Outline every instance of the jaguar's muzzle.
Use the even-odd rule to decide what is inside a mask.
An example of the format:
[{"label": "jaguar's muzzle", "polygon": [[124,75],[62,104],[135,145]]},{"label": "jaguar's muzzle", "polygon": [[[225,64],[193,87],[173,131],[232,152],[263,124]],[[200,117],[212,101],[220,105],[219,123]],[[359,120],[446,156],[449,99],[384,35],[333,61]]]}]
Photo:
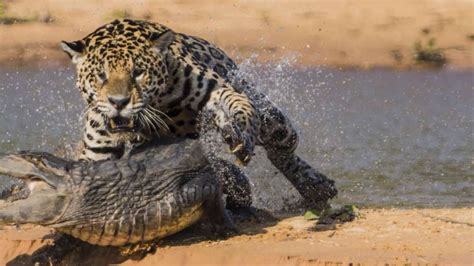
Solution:
[{"label": "jaguar's muzzle", "polygon": [[121,116],[115,116],[117,117],[109,118],[108,120],[106,124],[107,124],[107,130],[111,133],[132,132],[138,132],[140,129],[140,125],[136,119],[123,117]]}]

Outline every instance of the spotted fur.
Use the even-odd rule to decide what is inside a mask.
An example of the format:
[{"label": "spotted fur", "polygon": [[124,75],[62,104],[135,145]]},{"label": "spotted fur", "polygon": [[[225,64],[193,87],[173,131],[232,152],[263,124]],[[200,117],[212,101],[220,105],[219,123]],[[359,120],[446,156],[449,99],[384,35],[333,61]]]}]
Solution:
[{"label": "spotted fur", "polygon": [[[250,159],[255,144],[263,145],[271,161],[295,186],[307,200],[315,202],[333,197],[336,193],[333,181],[316,171],[294,154],[298,141],[298,136],[287,117],[264,95],[254,90],[252,85],[235,75],[237,68],[236,64],[220,49],[203,39],[175,32],[160,24],[126,19],[114,21],[101,27],[81,40],[73,42],[63,42],[62,47],[76,65],[77,69],[77,85],[88,105],[85,122],[83,159],[100,160],[122,156],[129,145],[142,142],[148,139],[163,135],[197,137],[199,132],[198,119],[201,113],[210,114],[212,122],[221,132],[223,137],[239,160],[245,163]],[[114,128],[126,127],[125,131],[114,132]]]}]

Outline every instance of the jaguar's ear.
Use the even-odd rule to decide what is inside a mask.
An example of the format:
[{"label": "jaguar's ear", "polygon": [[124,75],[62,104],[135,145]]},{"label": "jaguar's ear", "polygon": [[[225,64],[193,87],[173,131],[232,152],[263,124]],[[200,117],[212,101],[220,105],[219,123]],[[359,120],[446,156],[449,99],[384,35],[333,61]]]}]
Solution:
[{"label": "jaguar's ear", "polygon": [[175,34],[172,30],[167,30],[163,32],[153,32],[150,37],[150,41],[153,43],[154,48],[156,48],[159,52],[163,53],[167,52],[168,49],[170,45],[174,40],[175,38]]},{"label": "jaguar's ear", "polygon": [[74,64],[77,64],[83,56],[85,51],[85,44],[83,40],[79,40],[79,41],[68,42],[64,41],[61,42],[61,46],[62,48],[71,59]]}]

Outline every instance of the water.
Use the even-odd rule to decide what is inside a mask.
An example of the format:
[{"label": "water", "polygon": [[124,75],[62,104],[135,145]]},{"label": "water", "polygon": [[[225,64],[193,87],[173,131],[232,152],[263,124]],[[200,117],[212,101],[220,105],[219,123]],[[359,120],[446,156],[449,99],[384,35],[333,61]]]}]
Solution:
[{"label": "water", "polygon": [[52,151],[61,146],[70,145],[81,137],[81,128],[80,118],[85,106],[81,100],[79,91],[74,86],[74,72],[70,69],[44,70],[33,70],[9,71],[0,69],[0,152],[9,152],[18,150],[29,149]]},{"label": "water", "polygon": [[[379,70],[365,71],[294,67],[288,60],[279,64],[263,65],[248,61],[243,63],[243,72],[250,79],[259,84],[258,88],[270,96],[292,119],[301,136],[301,141],[297,152],[313,166],[335,179],[340,192],[336,203],[352,203],[369,206],[438,207],[472,206],[474,201],[473,150],[473,73],[469,71],[401,71]],[[74,70],[67,68],[52,70],[0,70],[0,152],[10,152],[23,149],[32,149],[52,151],[58,146],[71,145],[81,137],[81,113],[84,107],[79,94],[74,87]],[[258,152],[257,156],[245,170],[251,177],[256,205],[278,209],[298,199],[297,193],[264,157],[263,152]]]}]

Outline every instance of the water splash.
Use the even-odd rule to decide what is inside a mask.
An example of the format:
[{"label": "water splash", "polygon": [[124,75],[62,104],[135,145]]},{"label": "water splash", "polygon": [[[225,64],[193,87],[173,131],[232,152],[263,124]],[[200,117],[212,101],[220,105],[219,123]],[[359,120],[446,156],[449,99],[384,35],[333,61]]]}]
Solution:
[{"label": "water splash", "polygon": [[80,114],[84,106],[79,93],[74,84],[74,72],[70,69],[63,69],[49,70],[0,71],[0,92],[2,96],[0,100],[0,137],[0,151],[9,152],[25,149],[31,149],[51,151],[57,148],[66,149],[78,140],[81,134]]},{"label": "water splash", "polygon": [[[258,89],[266,94],[288,114],[301,136],[298,153],[311,164],[336,180],[340,193],[336,202],[383,206],[470,206],[474,201],[474,179],[471,160],[474,153],[472,127],[473,110],[471,106],[473,97],[471,72],[439,72],[425,71],[403,72],[380,70],[365,71],[318,68],[302,68],[295,64],[296,58],[289,58],[275,64],[260,64],[251,59],[242,61],[242,75],[256,84]],[[262,156],[246,170],[255,184],[257,205],[282,208],[297,197],[295,191],[285,187],[289,185]]]},{"label": "water splash", "polygon": [[[291,119],[300,134],[301,140],[297,153],[315,167],[336,180],[340,193],[336,203],[355,203],[373,206],[471,206],[474,202],[474,180],[472,162],[474,137],[472,133],[474,112],[473,106],[472,72],[428,71],[403,72],[384,70],[362,71],[299,67],[294,56],[273,64],[260,64],[252,58],[242,61],[240,74],[257,85],[257,89],[268,95]],[[63,69],[26,70],[18,71],[0,70],[0,152],[7,152],[26,149],[54,151],[56,147],[69,145],[79,140],[81,136],[80,114],[84,106],[78,91],[74,87],[74,70],[67,68]],[[299,195],[268,161],[263,150],[257,148],[257,155],[244,170],[251,179],[255,205],[276,210],[290,206],[299,200]],[[224,156],[233,162],[233,158],[224,152]]]}]

